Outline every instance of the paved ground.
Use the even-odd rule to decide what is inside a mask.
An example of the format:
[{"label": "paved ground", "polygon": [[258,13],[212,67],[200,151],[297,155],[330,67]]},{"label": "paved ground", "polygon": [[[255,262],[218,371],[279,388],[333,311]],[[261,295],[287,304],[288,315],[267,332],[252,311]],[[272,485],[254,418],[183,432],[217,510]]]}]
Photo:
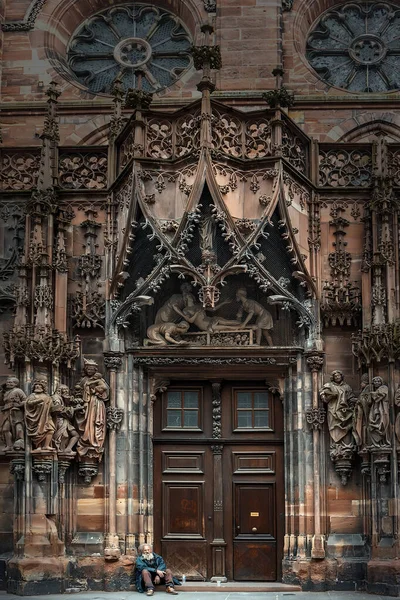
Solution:
[{"label": "paved ground", "polygon": [[[393,600],[393,597],[376,595],[371,595],[360,592],[284,592],[277,593],[271,592],[224,592],[222,585],[221,591],[215,592],[198,592],[180,591],[179,596],[184,600]],[[47,600],[66,600],[69,598],[76,600],[145,600],[146,595],[136,593],[138,592],[125,591],[123,592],[84,592],[70,594],[41,596],[40,599],[44,598]],[[4,592],[0,592],[0,600],[15,600],[21,596],[10,595]],[[154,600],[167,598],[164,591],[158,589],[153,596]],[[40,598],[37,596],[31,598]]]}]

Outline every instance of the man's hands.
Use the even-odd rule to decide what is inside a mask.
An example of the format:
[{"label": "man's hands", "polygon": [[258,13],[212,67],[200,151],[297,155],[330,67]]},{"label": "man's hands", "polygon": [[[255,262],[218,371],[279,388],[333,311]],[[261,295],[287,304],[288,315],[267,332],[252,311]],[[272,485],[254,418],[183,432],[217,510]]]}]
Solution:
[{"label": "man's hands", "polygon": [[157,570],[157,575],[161,578],[163,578],[165,576],[165,572],[160,570]]}]

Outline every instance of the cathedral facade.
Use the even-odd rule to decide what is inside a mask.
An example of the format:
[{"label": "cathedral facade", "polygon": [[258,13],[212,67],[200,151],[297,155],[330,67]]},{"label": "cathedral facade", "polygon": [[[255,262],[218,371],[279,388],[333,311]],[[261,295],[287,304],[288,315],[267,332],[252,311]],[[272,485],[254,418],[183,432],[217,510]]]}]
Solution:
[{"label": "cathedral facade", "polygon": [[400,121],[400,11],[395,2],[321,0],[35,0],[2,0],[0,7],[1,100],[0,247],[0,587],[18,595],[36,595],[79,589],[130,590],[138,545],[151,542],[177,576],[194,581],[273,581],[300,585],[303,590],[358,590],[399,595],[400,311],[399,267]]}]

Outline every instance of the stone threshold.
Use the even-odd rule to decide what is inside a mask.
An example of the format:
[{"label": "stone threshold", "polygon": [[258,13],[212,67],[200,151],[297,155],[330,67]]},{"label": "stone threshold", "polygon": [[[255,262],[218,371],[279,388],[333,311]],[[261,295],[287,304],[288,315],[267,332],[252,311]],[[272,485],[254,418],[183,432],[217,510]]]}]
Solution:
[{"label": "stone threshold", "polygon": [[[278,582],[239,582],[233,581],[222,583],[219,585],[215,582],[186,581],[185,584],[176,587],[177,591],[196,592],[278,592],[282,593],[289,592],[302,592],[301,586],[297,585],[285,584]],[[164,586],[158,586],[161,588]]]}]

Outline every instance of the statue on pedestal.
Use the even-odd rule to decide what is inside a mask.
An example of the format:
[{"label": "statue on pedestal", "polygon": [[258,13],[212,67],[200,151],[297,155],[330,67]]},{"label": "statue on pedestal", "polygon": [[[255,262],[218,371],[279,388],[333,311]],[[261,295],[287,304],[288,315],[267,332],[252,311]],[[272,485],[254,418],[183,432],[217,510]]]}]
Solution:
[{"label": "statue on pedestal", "polygon": [[27,433],[35,447],[32,453],[45,451],[50,452],[56,452],[52,445],[53,436],[56,429],[52,413],[53,402],[51,397],[47,392],[47,385],[45,381],[41,379],[33,381],[32,392],[26,400],[25,409],[25,421]]},{"label": "statue on pedestal", "polygon": [[106,414],[105,403],[109,398],[109,387],[102,375],[97,369],[97,362],[84,359],[84,375],[78,383],[82,390],[83,410],[79,411],[75,414],[75,420],[80,437],[77,446],[77,451],[80,458],[84,457],[88,454],[94,453],[101,459],[105,440],[106,426]]},{"label": "statue on pedestal", "polygon": [[329,433],[331,438],[330,453],[331,459],[335,465],[335,469],[341,478],[342,484],[345,485],[351,473],[353,455],[355,447],[352,438],[353,415],[354,411],[355,396],[351,387],[345,383],[343,374],[340,370],[336,370],[331,373],[331,382],[325,383],[320,392],[321,399],[327,404],[327,418]]},{"label": "statue on pedestal", "polygon": [[371,445],[379,447],[387,447],[391,445],[390,436],[390,413],[388,393],[388,387],[380,376],[372,378],[372,390],[370,393],[370,408],[368,420],[368,431]]},{"label": "statue on pedestal", "polygon": [[1,411],[1,426],[0,430],[5,442],[5,451],[18,450],[24,450],[24,405],[26,396],[22,389],[19,388],[19,380],[15,377],[8,377],[3,387],[3,392],[0,397]]},{"label": "statue on pedestal", "polygon": [[355,396],[351,387],[345,383],[343,374],[340,370],[336,370],[331,373],[331,382],[325,383],[320,392],[321,399],[327,404],[327,419],[329,431],[331,438],[334,443],[342,442],[347,443],[351,443],[351,433],[353,418],[353,407],[355,400]]}]

